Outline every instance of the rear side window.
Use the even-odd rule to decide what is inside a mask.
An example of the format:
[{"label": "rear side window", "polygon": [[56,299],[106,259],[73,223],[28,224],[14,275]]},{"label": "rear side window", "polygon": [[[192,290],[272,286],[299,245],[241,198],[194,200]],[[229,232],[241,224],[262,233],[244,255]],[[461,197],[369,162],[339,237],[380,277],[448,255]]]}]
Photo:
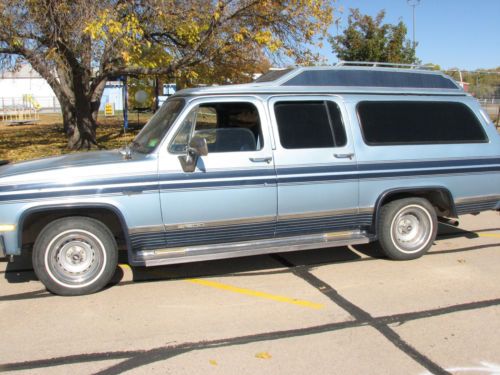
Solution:
[{"label": "rear side window", "polygon": [[476,143],[487,142],[487,138],[482,126],[472,111],[464,103],[448,102],[422,102],[400,101],[387,101],[381,102],[367,101],[358,103],[357,109],[365,142],[369,145],[407,144]]},{"label": "rear side window", "polygon": [[347,139],[340,111],[336,103],[329,101],[291,101],[287,102],[277,102],[274,107],[278,128],[281,144],[284,148],[289,149],[320,148],[341,147],[346,145]]}]

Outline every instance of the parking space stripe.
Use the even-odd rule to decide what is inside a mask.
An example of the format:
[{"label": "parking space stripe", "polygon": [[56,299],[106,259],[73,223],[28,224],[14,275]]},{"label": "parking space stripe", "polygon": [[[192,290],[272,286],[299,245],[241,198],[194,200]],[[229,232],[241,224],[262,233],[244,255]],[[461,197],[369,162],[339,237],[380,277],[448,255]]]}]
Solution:
[{"label": "parking space stripe", "polygon": [[189,279],[185,281],[187,281],[196,284],[236,293],[275,301],[285,303],[296,305],[303,307],[319,310],[324,308],[323,304],[316,303],[304,300],[296,299],[288,297],[266,293],[244,288],[237,287],[213,281],[202,279]]},{"label": "parking space stripe", "polygon": [[483,237],[500,238],[500,233],[476,233],[478,236]]}]

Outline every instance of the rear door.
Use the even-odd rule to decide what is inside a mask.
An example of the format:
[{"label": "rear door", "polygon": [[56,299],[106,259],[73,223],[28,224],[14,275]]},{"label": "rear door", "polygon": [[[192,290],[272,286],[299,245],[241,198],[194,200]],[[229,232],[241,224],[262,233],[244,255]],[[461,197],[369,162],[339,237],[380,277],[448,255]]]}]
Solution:
[{"label": "rear door", "polygon": [[278,213],[276,233],[278,237],[354,230],[371,223],[371,214],[359,212],[358,205],[358,183],[356,155],[348,123],[345,107],[339,98],[328,96],[282,96],[271,98],[268,103],[272,119],[273,130],[276,138],[275,162],[278,181]]}]

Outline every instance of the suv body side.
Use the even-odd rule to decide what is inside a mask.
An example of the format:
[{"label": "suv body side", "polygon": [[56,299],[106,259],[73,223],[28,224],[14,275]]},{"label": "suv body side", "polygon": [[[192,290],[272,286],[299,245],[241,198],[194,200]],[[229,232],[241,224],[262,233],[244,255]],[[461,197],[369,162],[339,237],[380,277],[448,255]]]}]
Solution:
[{"label": "suv body side", "polygon": [[[180,243],[176,246],[243,240],[240,233],[261,233],[251,238],[263,238],[349,229],[370,229],[375,236],[373,223],[377,209],[391,193],[426,191],[430,189],[441,189],[449,194],[453,207],[448,216],[490,209],[498,209],[500,173],[490,171],[487,167],[498,168],[500,141],[495,129],[481,116],[479,104],[470,97],[443,97],[438,100],[463,103],[474,112],[488,136],[488,143],[473,144],[368,146],[364,140],[356,105],[364,101],[436,101],[435,97],[388,95],[268,95],[258,96],[233,95],[227,96],[190,97],[188,104],[161,144],[158,153],[144,156],[138,155],[132,160],[124,160],[116,155],[107,154],[86,165],[46,169],[32,174],[14,174],[3,177],[0,195],[1,204],[0,217],[2,223],[16,223],[21,230],[24,217],[30,213],[57,208],[98,207],[111,210],[121,217],[131,264],[143,264],[135,259],[137,251],[174,247],[168,238],[198,238],[195,242]],[[188,113],[200,103],[241,101],[254,104],[258,108],[265,146],[259,151],[212,154],[200,160],[206,160],[208,169],[190,174],[182,172],[177,155],[168,151],[168,146]],[[330,100],[339,106],[347,137],[347,144],[341,148],[289,150],[282,146],[273,105],[281,101],[309,101]],[[7,254],[19,254],[21,250],[21,232],[13,231],[2,234]],[[234,182],[243,179],[248,186],[230,187]],[[251,158],[263,160],[271,156],[271,162],[251,162]],[[335,158],[335,154],[353,156],[345,159]],[[70,156],[74,165],[79,156]],[[196,188],[186,188],[193,183],[200,185]]]}]

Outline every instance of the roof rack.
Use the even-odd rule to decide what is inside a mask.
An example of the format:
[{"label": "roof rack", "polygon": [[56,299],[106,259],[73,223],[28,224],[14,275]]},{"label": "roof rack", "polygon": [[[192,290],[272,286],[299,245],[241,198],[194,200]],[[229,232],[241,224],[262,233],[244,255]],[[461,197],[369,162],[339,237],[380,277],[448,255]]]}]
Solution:
[{"label": "roof rack", "polygon": [[356,61],[344,61],[340,60],[335,66],[361,66],[382,67],[386,67],[403,68],[423,70],[433,70],[434,68],[433,66],[416,64],[404,64],[398,63],[378,62]]}]

